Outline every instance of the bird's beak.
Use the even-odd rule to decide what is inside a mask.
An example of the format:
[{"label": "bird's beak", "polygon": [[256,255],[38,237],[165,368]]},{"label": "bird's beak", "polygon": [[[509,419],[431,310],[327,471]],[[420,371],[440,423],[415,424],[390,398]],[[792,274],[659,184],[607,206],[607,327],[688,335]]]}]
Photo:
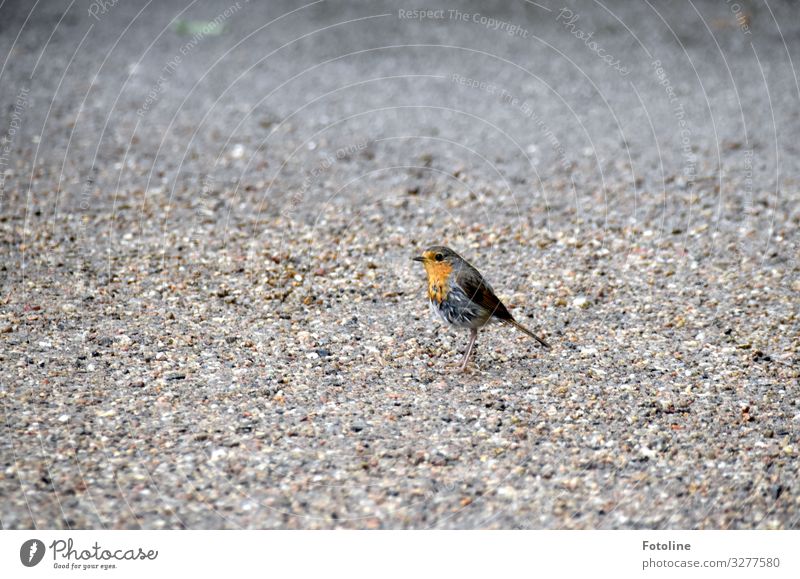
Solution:
[{"label": "bird's beak", "polygon": [[424,257],[420,256],[418,256],[411,259],[414,261],[420,262],[424,262]]}]

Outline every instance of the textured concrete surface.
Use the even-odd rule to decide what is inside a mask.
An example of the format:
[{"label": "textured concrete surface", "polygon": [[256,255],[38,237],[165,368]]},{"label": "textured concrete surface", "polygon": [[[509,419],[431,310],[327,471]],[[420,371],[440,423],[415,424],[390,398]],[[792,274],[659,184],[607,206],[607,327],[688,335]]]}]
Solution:
[{"label": "textured concrete surface", "polygon": [[[127,2],[98,4],[83,1],[0,4],[0,249],[0,522],[3,528],[792,528],[800,526],[798,403],[800,257],[798,170],[800,26],[794,4],[777,1],[744,3],[738,12],[725,2],[569,4],[551,2],[406,4],[384,3]],[[428,315],[422,270],[409,259],[433,242],[450,245],[479,268],[520,321],[542,332],[554,346],[549,352],[509,328],[494,327],[481,334],[472,373],[454,373],[468,336],[442,327]]]}]

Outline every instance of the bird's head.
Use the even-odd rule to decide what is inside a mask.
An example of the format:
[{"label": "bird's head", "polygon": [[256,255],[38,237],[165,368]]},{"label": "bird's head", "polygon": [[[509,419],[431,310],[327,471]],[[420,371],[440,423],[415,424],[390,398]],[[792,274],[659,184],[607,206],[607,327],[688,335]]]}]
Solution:
[{"label": "bird's head", "polygon": [[460,256],[448,247],[442,246],[431,246],[424,251],[421,255],[412,259],[422,263],[429,277],[438,278],[447,276],[452,270],[454,265],[461,260]]}]

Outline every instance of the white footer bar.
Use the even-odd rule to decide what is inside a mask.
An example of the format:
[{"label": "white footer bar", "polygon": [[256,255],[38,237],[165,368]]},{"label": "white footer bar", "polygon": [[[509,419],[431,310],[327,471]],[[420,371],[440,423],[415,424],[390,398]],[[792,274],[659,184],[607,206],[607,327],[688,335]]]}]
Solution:
[{"label": "white footer bar", "polygon": [[25,578],[102,576],[116,579],[150,577],[232,576],[243,572],[261,577],[304,577],[345,576],[353,579],[383,577],[558,577],[568,573],[591,577],[766,577],[771,578],[800,577],[800,531],[31,531],[0,531],[0,576]]}]

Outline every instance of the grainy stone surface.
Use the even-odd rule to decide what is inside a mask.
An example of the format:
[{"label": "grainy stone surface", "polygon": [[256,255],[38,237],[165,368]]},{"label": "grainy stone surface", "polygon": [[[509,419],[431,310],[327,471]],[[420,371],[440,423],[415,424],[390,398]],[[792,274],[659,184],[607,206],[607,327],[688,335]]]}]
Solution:
[{"label": "grainy stone surface", "polygon": [[[404,12],[420,5],[321,2],[310,6],[248,3],[119,3],[92,17],[89,1],[6,4],[0,7],[2,186],[0,197],[0,522],[3,528],[792,528],[800,527],[799,278],[798,106],[796,6],[775,0],[733,12],[727,3],[562,5],[547,1],[496,8],[480,3],[441,4],[442,16],[418,20]],[[428,315],[422,270],[409,258],[431,243],[447,243],[479,267],[519,320],[542,332],[554,346],[549,352],[506,327],[481,332],[472,373],[454,374],[468,336],[440,327]],[[216,21],[220,26],[194,32],[188,21]]]}]

